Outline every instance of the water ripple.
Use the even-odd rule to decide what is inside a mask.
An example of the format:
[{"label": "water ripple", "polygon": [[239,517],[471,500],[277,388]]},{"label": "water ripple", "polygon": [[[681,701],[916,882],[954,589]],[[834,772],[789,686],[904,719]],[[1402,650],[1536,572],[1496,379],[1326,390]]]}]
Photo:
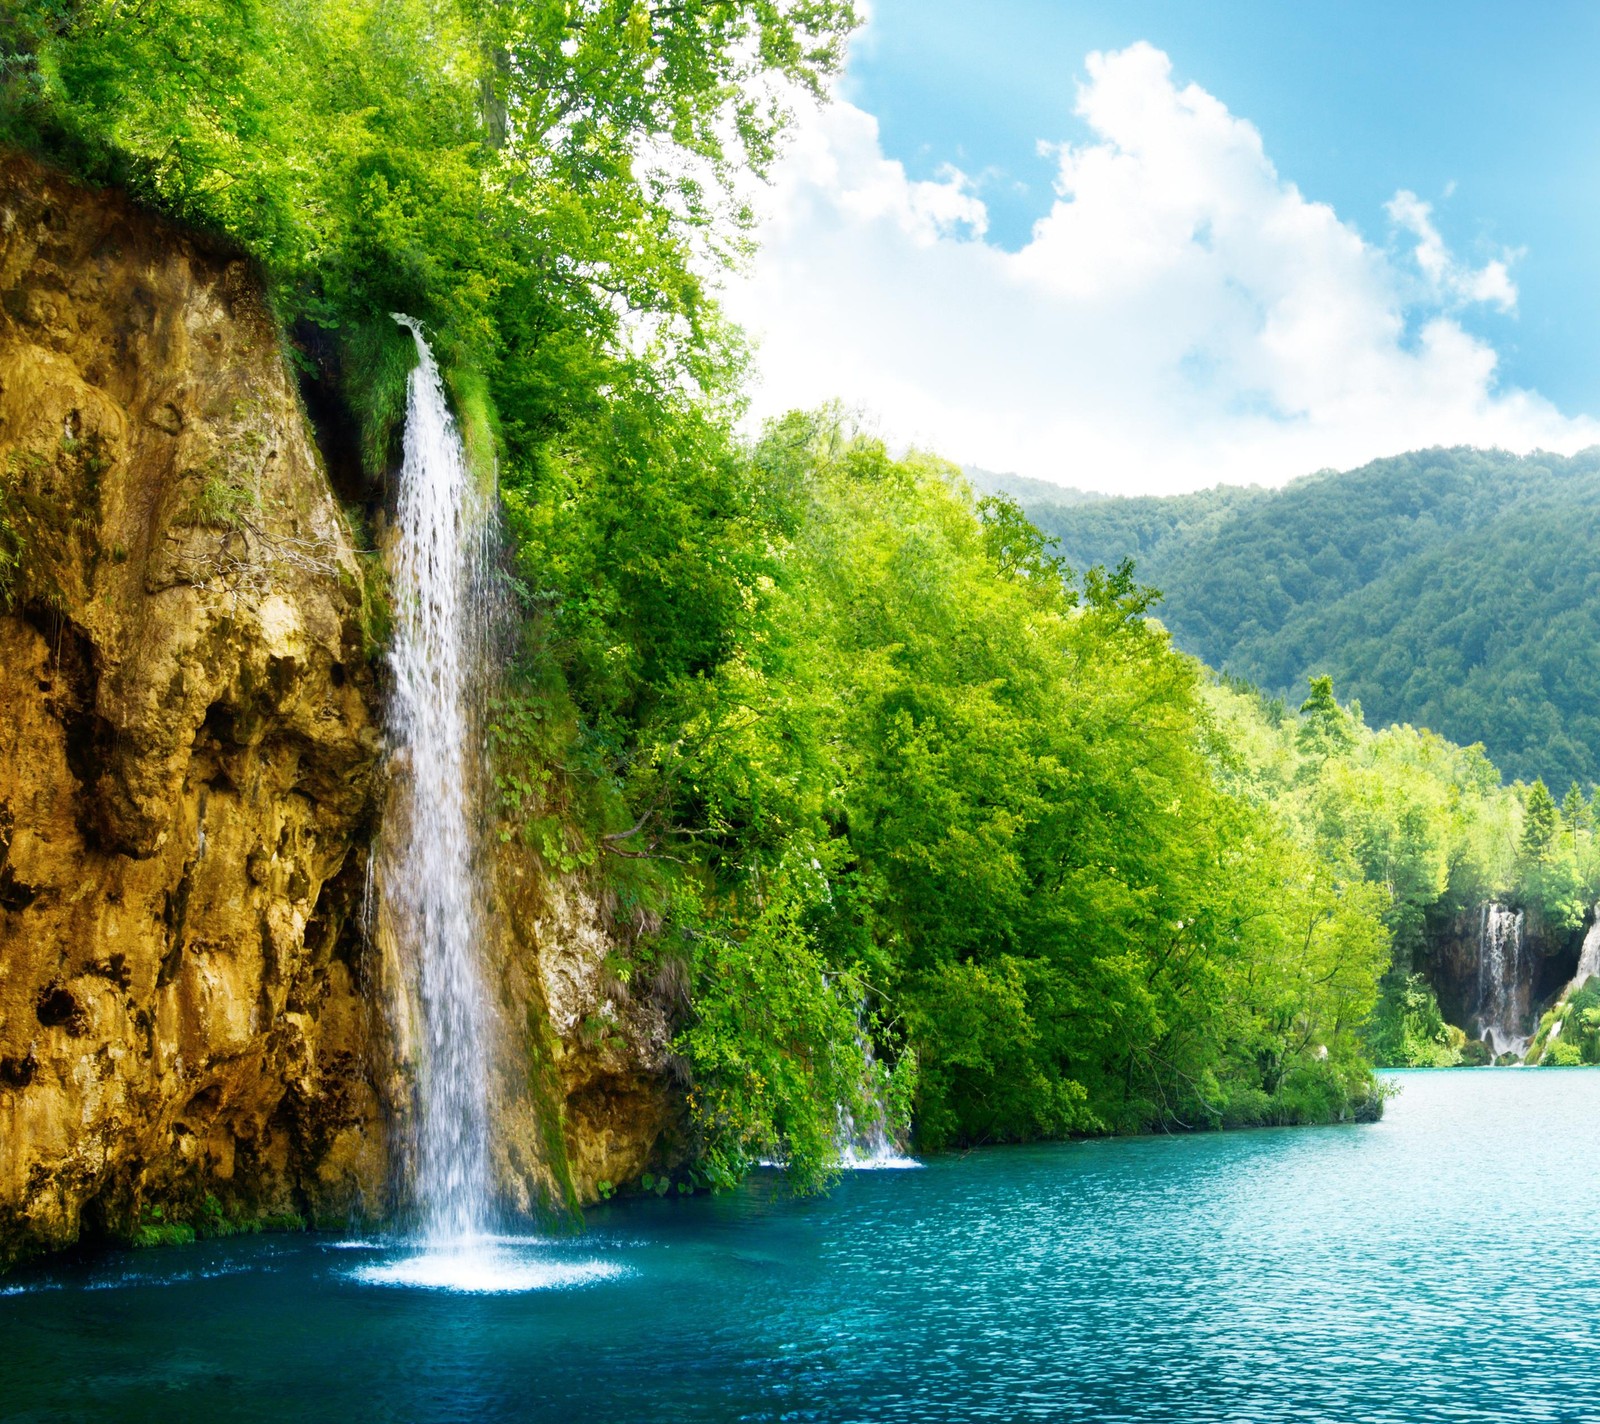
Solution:
[{"label": "water ripple", "polygon": [[[490,1239],[472,1260],[379,1240],[332,1251],[313,1237],[230,1243],[124,1257],[119,1267],[60,1267],[8,1282],[0,1301],[0,1413],[20,1419],[406,1421],[521,1424],[577,1419],[922,1424],[1023,1420],[1128,1421],[1132,1424],[1450,1424],[1486,1418],[1571,1424],[1600,1418],[1600,1071],[1474,1071],[1400,1075],[1405,1090],[1380,1125],[1010,1148],[927,1160],[922,1171],[851,1173],[827,1199],[794,1199],[771,1173],[729,1196],[616,1202],[592,1212],[585,1236]],[[86,1289],[113,1277],[121,1290]]]}]

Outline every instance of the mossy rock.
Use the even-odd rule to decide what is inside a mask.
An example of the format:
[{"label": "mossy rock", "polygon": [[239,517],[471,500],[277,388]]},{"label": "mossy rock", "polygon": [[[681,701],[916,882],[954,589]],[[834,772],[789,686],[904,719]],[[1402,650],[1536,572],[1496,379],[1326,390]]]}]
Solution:
[{"label": "mossy rock", "polygon": [[1549,1045],[1539,1061],[1541,1066],[1564,1067],[1581,1066],[1584,1060],[1581,1048],[1577,1044],[1565,1039],[1560,1039]]},{"label": "mossy rock", "polygon": [[130,1244],[137,1249],[141,1249],[192,1244],[196,1239],[196,1231],[191,1225],[181,1222],[148,1222],[136,1228],[130,1239]]}]

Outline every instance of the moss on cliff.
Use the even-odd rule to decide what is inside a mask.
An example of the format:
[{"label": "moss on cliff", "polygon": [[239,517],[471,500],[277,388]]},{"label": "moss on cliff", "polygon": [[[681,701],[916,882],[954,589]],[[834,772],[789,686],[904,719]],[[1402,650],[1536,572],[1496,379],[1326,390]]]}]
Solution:
[{"label": "moss on cliff", "polygon": [[555,1061],[555,1040],[547,1014],[541,1005],[529,1004],[525,1011],[524,1049],[527,1063],[526,1087],[536,1129],[536,1142],[554,1190],[541,1193],[540,1208],[546,1218],[576,1220],[583,1205],[567,1149],[564,1093]]}]

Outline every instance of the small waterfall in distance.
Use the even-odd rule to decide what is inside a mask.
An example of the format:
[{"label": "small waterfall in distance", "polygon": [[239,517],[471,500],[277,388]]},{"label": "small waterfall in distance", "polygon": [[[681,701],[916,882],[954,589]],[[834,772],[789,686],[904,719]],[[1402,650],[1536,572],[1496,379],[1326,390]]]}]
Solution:
[{"label": "small waterfall in distance", "polygon": [[473,819],[467,802],[475,771],[469,753],[473,684],[484,641],[473,617],[484,584],[486,503],[472,480],[436,362],[417,322],[395,316],[414,338],[419,362],[410,375],[392,571],[394,619],[390,729],[395,771],[403,786],[404,814],[385,854],[384,897],[412,981],[420,1048],[411,1170],[421,1233],[431,1245],[469,1241],[487,1228],[489,1210],[488,1009],[480,957],[482,926],[474,873]]},{"label": "small waterfall in distance", "polygon": [[[1558,1007],[1563,1006],[1579,991],[1590,978],[1600,974],[1600,902],[1591,909],[1591,922],[1583,940],[1576,970],[1562,991],[1557,1002]],[[1565,1024],[1565,1018],[1558,1018],[1551,1028],[1545,1040],[1546,1050],[1560,1038]]]},{"label": "small waterfall in distance", "polygon": [[1576,970],[1564,993],[1564,997],[1578,991],[1589,978],[1600,974],[1600,904],[1593,906],[1591,923],[1583,941]]},{"label": "small waterfall in distance", "polygon": [[846,1104],[839,1103],[837,1145],[841,1165],[845,1170],[918,1169],[922,1164],[904,1153],[890,1131],[890,1109],[887,1071],[876,1059],[870,1038],[862,1022],[863,1008],[858,1004],[856,1038],[864,1063],[863,1094],[869,1114],[865,1122],[858,1123]]},{"label": "small waterfall in distance", "polygon": [[1523,985],[1523,947],[1524,913],[1493,902],[1484,904],[1480,910],[1477,947],[1478,999],[1476,1012],[1482,1036],[1496,1055],[1510,1053],[1520,1057],[1526,1053],[1531,1038],[1524,1023],[1529,1007]]}]

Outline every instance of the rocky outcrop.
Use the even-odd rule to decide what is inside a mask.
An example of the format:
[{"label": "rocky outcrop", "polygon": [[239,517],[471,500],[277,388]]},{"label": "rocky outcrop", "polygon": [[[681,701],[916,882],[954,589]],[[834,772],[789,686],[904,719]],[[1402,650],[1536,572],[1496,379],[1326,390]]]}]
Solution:
[{"label": "rocky outcrop", "polygon": [[[647,1169],[665,1170],[682,1164],[685,1101],[672,1044],[672,1021],[685,1003],[670,974],[633,975],[625,947],[638,928],[617,924],[615,906],[580,875],[553,872],[515,840],[496,846],[483,867],[482,965],[489,997],[489,1041],[483,1045],[488,1084],[491,1189],[504,1211],[541,1224],[568,1215],[614,1188],[633,1182]],[[374,1062],[375,1078],[388,1115],[396,1172],[405,1177],[411,1154],[418,1044],[423,1032],[416,972],[398,943],[386,879],[398,871],[387,863],[381,843],[374,849],[366,978],[372,1009],[387,1027],[382,1055]],[[403,797],[391,796],[383,820],[387,828],[404,812]]]},{"label": "rocky outcrop", "polygon": [[1426,929],[1425,950],[1419,962],[1434,989],[1443,1017],[1476,1041],[1498,1024],[1500,1047],[1510,1038],[1531,1037],[1541,1010],[1558,995],[1575,970],[1584,933],[1583,928],[1569,929],[1549,924],[1534,911],[1523,911],[1490,903],[1431,920]]},{"label": "rocky outcrop", "polygon": [[525,853],[508,848],[497,859],[492,927],[502,1020],[512,1029],[496,1082],[497,1128],[494,1145],[498,1178],[509,1198],[526,1211],[551,1198],[590,1203],[605,1189],[631,1183],[647,1169],[664,1170],[680,1164],[684,1134],[684,1101],[670,1044],[672,1016],[683,1005],[683,988],[661,973],[643,981],[621,966],[627,928],[615,924],[615,909],[573,877],[550,877]]},{"label": "rocky outcrop", "polygon": [[379,744],[363,650],[361,565],[320,467],[255,276],[244,261],[152,220],[114,196],[90,194],[14,158],[0,164],[0,914],[0,1261],[88,1234],[131,1235],[150,1221],[292,1212],[329,1217],[384,1205],[385,1116],[369,1065],[381,1036],[361,990],[357,925]]}]

